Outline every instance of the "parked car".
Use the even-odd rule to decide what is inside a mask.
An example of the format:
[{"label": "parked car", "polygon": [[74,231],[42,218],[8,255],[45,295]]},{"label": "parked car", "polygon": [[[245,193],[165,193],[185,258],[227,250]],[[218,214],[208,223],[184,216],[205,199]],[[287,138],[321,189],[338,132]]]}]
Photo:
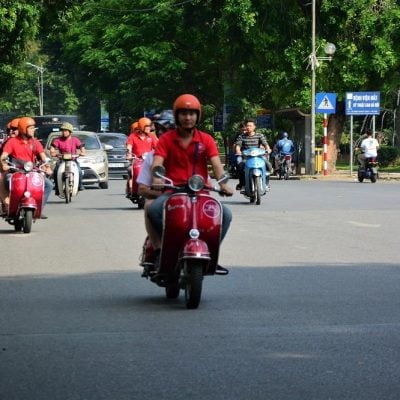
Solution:
[{"label": "parked car", "polygon": [[124,133],[106,132],[104,133],[99,133],[97,134],[100,140],[103,145],[110,145],[113,147],[111,150],[107,150],[108,163],[108,167],[109,175],[114,177],[121,176],[125,179],[127,179],[127,169],[131,163],[126,159],[126,143],[127,137]]},{"label": "parked car", "polygon": [[[83,184],[86,185],[98,184],[101,189],[108,189],[108,160],[106,152],[106,149],[112,149],[112,146],[106,145],[102,145],[96,133],[88,131],[74,131],[72,136],[76,136],[81,142],[85,144],[86,154],[78,158],[78,160],[83,172]],[[48,136],[45,148],[46,155],[50,156],[50,150],[51,144],[54,140],[56,138],[60,136],[60,132],[53,132]]]}]

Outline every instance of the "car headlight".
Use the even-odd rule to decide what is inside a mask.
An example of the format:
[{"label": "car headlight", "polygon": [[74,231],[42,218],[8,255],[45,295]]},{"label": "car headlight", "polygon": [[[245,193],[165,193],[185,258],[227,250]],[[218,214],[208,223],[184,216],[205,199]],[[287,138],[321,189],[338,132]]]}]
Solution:
[{"label": "car headlight", "polygon": [[101,163],[105,162],[105,160],[104,156],[98,156],[94,159],[94,163]]}]

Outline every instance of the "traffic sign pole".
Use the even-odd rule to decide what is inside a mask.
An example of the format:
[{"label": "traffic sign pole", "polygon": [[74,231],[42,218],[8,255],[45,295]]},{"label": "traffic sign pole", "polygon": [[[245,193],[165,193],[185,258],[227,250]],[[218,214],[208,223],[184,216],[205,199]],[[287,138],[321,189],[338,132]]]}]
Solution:
[{"label": "traffic sign pole", "polygon": [[350,120],[350,174],[352,177],[353,173],[353,136],[353,115],[351,115]]},{"label": "traffic sign pole", "polygon": [[324,176],[328,175],[327,155],[328,145],[327,135],[328,119],[328,114],[326,113],[324,113],[323,125],[324,129],[323,144],[323,174]]}]

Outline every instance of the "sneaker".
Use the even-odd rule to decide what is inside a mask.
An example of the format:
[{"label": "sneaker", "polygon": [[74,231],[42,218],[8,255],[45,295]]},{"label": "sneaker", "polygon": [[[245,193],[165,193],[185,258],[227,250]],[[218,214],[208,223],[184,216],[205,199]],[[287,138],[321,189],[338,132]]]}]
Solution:
[{"label": "sneaker", "polygon": [[269,192],[271,189],[269,185],[267,185],[266,188],[266,192]]},{"label": "sneaker", "polygon": [[41,219],[48,219],[48,218],[45,214],[41,214],[40,220]]},{"label": "sneaker", "polygon": [[229,274],[229,270],[225,268],[220,265],[217,265],[215,273],[218,275],[225,275]]},{"label": "sneaker", "polygon": [[242,185],[240,183],[236,185],[236,190],[241,190],[242,189]]}]

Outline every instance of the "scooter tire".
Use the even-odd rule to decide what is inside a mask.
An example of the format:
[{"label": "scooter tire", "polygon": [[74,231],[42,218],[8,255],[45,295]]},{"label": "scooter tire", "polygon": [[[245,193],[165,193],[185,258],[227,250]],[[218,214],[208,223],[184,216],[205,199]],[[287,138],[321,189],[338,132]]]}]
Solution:
[{"label": "scooter tire", "polygon": [[187,273],[185,287],[185,300],[187,309],[197,309],[200,303],[202,290],[203,274],[203,265],[197,261],[186,261],[192,263],[187,266]]},{"label": "scooter tire", "polygon": [[17,232],[21,232],[23,227],[23,221],[18,219],[17,221],[17,218],[14,222],[14,230]]},{"label": "scooter tire", "polygon": [[139,209],[143,209],[145,204],[145,199],[143,198],[139,198],[138,203],[137,201],[138,207]]},{"label": "scooter tire", "polygon": [[175,299],[179,297],[180,291],[179,280],[174,281],[169,283],[168,284],[165,289],[167,299]]},{"label": "scooter tire", "polygon": [[71,201],[70,181],[70,179],[69,178],[65,178],[64,185],[64,195],[66,204],[70,203]]},{"label": "scooter tire", "polygon": [[23,222],[23,232],[26,233],[30,233],[31,231],[33,216],[33,210],[25,210],[25,212]]},{"label": "scooter tire", "polygon": [[256,205],[260,205],[261,201],[261,178],[258,176],[254,178],[255,199]]},{"label": "scooter tire", "polygon": [[358,180],[361,184],[363,182],[364,178],[363,176],[358,175]]},{"label": "scooter tire", "polygon": [[377,174],[371,174],[371,178],[370,179],[372,183],[375,183],[377,180]]}]

